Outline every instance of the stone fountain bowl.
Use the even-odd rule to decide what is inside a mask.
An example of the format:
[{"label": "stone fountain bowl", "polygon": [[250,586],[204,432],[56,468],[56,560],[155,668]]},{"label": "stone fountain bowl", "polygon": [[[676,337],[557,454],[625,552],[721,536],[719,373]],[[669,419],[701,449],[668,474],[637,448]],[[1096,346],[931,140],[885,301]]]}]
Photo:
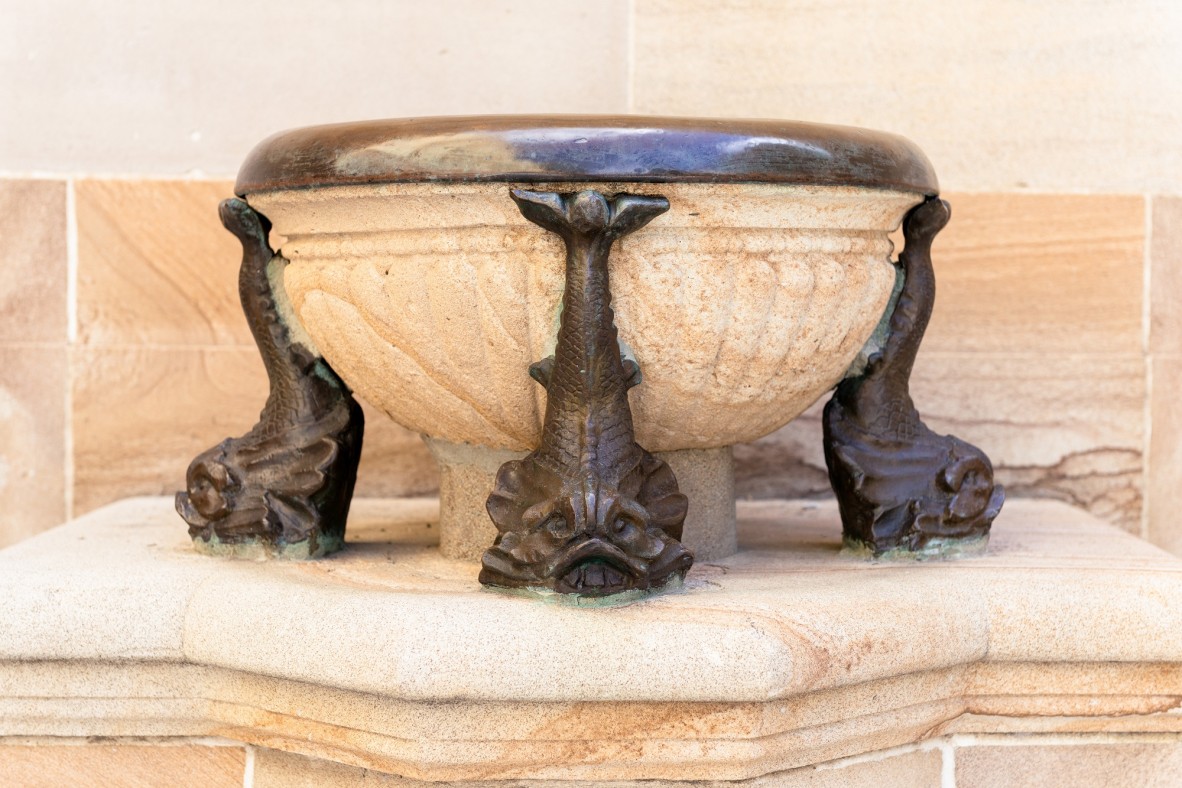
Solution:
[{"label": "stone fountain bowl", "polygon": [[[255,147],[240,172],[235,191],[272,222],[288,261],[283,284],[305,332],[335,370],[359,395],[398,423],[427,437],[444,465],[444,517],[449,507],[448,470],[475,463],[490,477],[499,462],[538,446],[546,393],[528,374],[528,366],[554,352],[563,289],[564,253],[561,240],[526,220],[510,197],[511,188],[664,195],[671,209],[612,248],[609,276],[623,354],[638,362],[644,381],[629,394],[638,443],[651,451],[716,450],[767,435],[798,415],[841,380],[875,333],[897,282],[889,236],[909,209],[939,189],[931,166],[918,148],[898,136],[849,128],[785,122],[631,117],[535,117],[517,116],[384,121],[316,127],[278,134]],[[451,502],[489,530],[452,554],[471,554],[488,545],[491,529],[480,505],[487,488]],[[729,449],[721,466],[705,473],[723,508],[730,505],[731,491],[716,479],[729,473]]]}]

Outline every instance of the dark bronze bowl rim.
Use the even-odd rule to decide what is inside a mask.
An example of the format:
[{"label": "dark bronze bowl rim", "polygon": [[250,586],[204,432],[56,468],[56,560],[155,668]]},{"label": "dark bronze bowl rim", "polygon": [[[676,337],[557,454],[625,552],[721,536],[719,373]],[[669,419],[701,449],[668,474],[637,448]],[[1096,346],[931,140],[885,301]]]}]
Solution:
[{"label": "dark bronze bowl rim", "polygon": [[235,189],[240,196],[267,191],[360,184],[499,182],[522,184],[567,182],[706,183],[754,183],[861,187],[935,195],[939,186],[930,162],[914,143],[894,134],[849,127],[790,121],[632,116],[512,115],[409,118],[316,126],[281,132],[256,145],[240,169]]}]

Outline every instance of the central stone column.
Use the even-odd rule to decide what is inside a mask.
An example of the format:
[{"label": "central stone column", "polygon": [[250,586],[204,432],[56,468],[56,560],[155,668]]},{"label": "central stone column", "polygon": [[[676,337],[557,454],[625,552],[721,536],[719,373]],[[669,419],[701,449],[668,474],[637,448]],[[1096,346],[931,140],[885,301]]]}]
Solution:
[{"label": "central stone column", "polygon": [[[495,539],[497,531],[484,507],[498,470],[506,462],[524,457],[527,453],[450,442],[426,437],[425,442],[439,464],[441,472],[440,493],[441,505],[440,550],[448,558],[478,561]],[[697,562],[721,559],[737,552],[734,479],[732,449],[727,447],[655,452],[657,457],[669,464],[675,475],[680,489],[690,501],[682,541],[693,553]]]}]

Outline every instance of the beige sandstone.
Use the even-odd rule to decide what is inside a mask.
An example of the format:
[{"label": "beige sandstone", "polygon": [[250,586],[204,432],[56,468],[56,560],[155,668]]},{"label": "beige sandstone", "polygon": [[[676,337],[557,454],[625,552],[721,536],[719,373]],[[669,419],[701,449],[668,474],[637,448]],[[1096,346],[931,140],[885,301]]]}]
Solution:
[{"label": "beige sandstone", "polygon": [[678,481],[679,488],[691,501],[684,524],[682,542],[694,552],[695,560],[701,562],[718,560],[734,554],[737,550],[735,487],[732,447],[727,446],[713,449],[690,449],[658,453],[659,457],[670,465]]},{"label": "beige sandstone", "polygon": [[194,554],[168,499],[130,499],[0,552],[0,737],[216,736],[419,780],[748,780],[947,735],[998,733],[1177,734],[1182,728],[1176,708],[1182,687],[1182,561],[1061,503],[1016,500],[998,518],[989,556],[950,563],[870,564],[841,554],[836,510],[831,502],[739,503],[739,554],[695,566],[682,590],[614,607],[576,609],[483,590],[476,582],[477,564],[445,558],[437,550],[439,505],[435,500],[356,501],[347,551],[328,560],[298,565],[211,559]]},{"label": "beige sandstone", "polygon": [[424,438],[440,468],[440,551],[445,557],[477,562],[497,537],[497,530],[486,511],[486,502],[493,487],[496,475],[502,464],[525,456],[525,452],[495,449],[467,444],[455,444],[431,438]]},{"label": "beige sandstone", "polygon": [[723,4],[713,0],[635,0],[632,112],[723,117],[788,117],[893,130],[917,142],[935,164],[945,188],[969,191],[1004,190],[1179,193],[1182,155],[1176,142],[1182,123],[1182,83],[1170,78],[1182,65],[1178,38],[1182,9],[1174,0],[1133,0],[1118,4],[1077,0],[1032,4],[1023,0],[915,0],[905,3],[852,0],[838,4],[799,0],[752,0]]},{"label": "beige sandstone", "polygon": [[[896,753],[884,753],[883,757],[865,760],[853,759],[779,772],[741,781],[691,781],[694,788],[939,788],[941,777],[941,754],[936,748]],[[357,786],[388,788],[431,788],[439,783],[416,780],[274,750],[261,749],[256,752],[253,779],[254,788],[353,788]],[[675,788],[688,785],[686,781],[668,780],[638,782],[630,780],[564,782],[560,784],[563,788]],[[546,788],[554,783],[490,780],[462,783],[463,788]]]},{"label": "beige sandstone", "polygon": [[[666,195],[673,207],[650,225],[618,243],[611,259],[613,304],[624,353],[639,363],[644,379],[630,395],[639,443],[652,451],[720,447],[765,436],[797,415],[840,379],[878,323],[895,282],[889,234],[921,195],[859,188],[812,186],[606,183],[589,185],[601,191]],[[559,319],[564,254],[558,238],[525,221],[508,195],[511,183],[348,186],[251,194],[248,202],[271,219],[290,261],[284,283],[303,326],[332,365],[359,394],[408,428],[446,441],[528,451],[538,445],[545,391],[526,374],[529,365],[552,353]],[[546,189],[570,192],[589,184],[551,184]]]},{"label": "beige sandstone", "polygon": [[[181,9],[167,9],[152,0],[128,0],[111,7],[5,6],[3,33],[8,52],[22,65],[0,72],[0,105],[7,109],[0,130],[0,171],[29,171],[169,174],[234,173],[253,144],[277,130],[333,120],[468,113],[563,112],[613,113],[626,110],[628,3],[624,0],[571,5],[542,0],[456,0],[443,4],[346,2],[327,13],[314,0],[268,0],[247,6],[233,0],[217,0]],[[573,51],[593,52],[595,67],[579,70],[559,66]],[[260,36],[277,44],[259,46]]]},{"label": "beige sandstone", "polygon": [[99,742],[49,740],[12,742],[0,740],[0,778],[4,785],[19,788],[61,788],[65,786],[86,786],[90,788],[156,788],[169,785],[199,786],[203,788],[237,788],[243,785],[245,754],[244,748],[231,742]]},{"label": "beige sandstone", "polygon": [[1141,788],[1168,788],[1182,784],[1182,748],[1172,737],[1168,740],[1128,742],[1094,742],[1086,738],[1066,739],[1044,743],[1038,740],[986,741],[979,745],[957,748],[955,776],[957,788],[1010,788],[1029,785],[1041,788],[1076,788],[1080,786],[1137,786]]}]

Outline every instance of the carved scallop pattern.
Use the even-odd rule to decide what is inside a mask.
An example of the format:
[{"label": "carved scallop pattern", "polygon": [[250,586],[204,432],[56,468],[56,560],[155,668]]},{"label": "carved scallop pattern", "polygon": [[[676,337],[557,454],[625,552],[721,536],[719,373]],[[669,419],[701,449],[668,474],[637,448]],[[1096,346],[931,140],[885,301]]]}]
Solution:
[{"label": "carved scallop pattern", "polygon": [[[840,379],[881,318],[894,282],[889,233],[920,195],[859,189],[695,184],[572,184],[565,188],[664,194],[673,203],[670,212],[615,247],[611,264],[613,301],[622,344],[641,366],[645,382],[630,393],[639,443],[651,450],[706,448],[757,439],[797,416]],[[406,427],[444,440],[521,450],[537,446],[545,392],[527,376],[527,365],[553,352],[562,286],[563,250],[557,238],[525,222],[511,202],[506,184],[412,184],[253,194],[249,201],[273,221],[289,260],[284,282],[301,321],[335,370],[363,397]]]}]

